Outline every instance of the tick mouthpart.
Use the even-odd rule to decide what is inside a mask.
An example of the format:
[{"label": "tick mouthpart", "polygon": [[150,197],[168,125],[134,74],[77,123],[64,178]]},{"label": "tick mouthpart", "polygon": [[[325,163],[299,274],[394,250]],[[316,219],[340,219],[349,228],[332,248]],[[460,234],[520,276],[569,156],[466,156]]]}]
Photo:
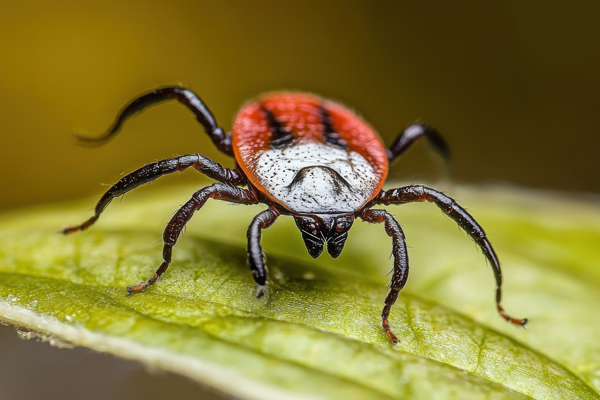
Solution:
[{"label": "tick mouthpart", "polygon": [[333,258],[337,258],[341,253],[345,245],[348,235],[346,231],[345,233],[341,234],[334,233],[332,237],[327,241],[327,248],[329,255]]},{"label": "tick mouthpart", "polygon": [[341,254],[348,236],[348,231],[353,224],[354,218],[354,214],[326,214],[304,215],[298,215],[294,216],[297,227],[301,230],[303,240],[311,258],[318,258],[323,251],[325,243],[327,243],[327,250],[331,257],[336,258]]},{"label": "tick mouthpart", "polygon": [[317,236],[320,233],[318,232],[315,234],[305,230],[301,230],[303,240],[306,248],[310,256],[315,259],[319,257],[323,251],[325,242],[324,238]]}]

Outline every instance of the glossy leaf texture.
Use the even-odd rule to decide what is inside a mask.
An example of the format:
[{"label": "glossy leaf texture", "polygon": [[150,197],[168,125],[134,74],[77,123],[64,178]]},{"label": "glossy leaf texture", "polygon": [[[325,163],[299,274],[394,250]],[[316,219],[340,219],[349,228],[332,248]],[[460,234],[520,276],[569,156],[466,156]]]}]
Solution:
[{"label": "glossy leaf texture", "polygon": [[291,218],[283,217],[263,235],[270,275],[268,295],[256,300],[254,283],[246,264],[245,231],[252,217],[264,207],[233,206],[212,201],[195,216],[177,245],[172,266],[158,283],[143,293],[127,297],[125,287],[149,278],[160,263],[162,229],[178,206],[186,201],[197,188],[188,186],[162,186],[161,190],[143,189],[110,206],[96,225],[84,232],[62,237],[60,227],[87,219],[94,200],[8,211],[0,215],[0,319],[78,345],[132,359],[181,374],[243,399],[491,399],[600,399],[600,324],[598,320],[600,273],[600,207],[591,200],[558,199],[555,195],[496,189],[481,190],[454,189],[447,192],[467,208],[485,228],[503,263],[505,309],[514,316],[530,318],[528,331],[508,325],[495,313],[493,273],[483,257],[466,235],[430,203],[388,207],[403,226],[409,247],[412,274],[391,315],[391,324],[401,343],[394,348],[380,328],[380,316],[390,264],[391,244],[381,225],[354,224],[342,256],[337,261],[324,256],[315,261],[309,258]]}]

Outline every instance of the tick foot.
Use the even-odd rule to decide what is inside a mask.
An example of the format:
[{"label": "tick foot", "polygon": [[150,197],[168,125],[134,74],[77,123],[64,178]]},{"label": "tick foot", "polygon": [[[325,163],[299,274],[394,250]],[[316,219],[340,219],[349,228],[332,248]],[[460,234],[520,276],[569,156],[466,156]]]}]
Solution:
[{"label": "tick foot", "polygon": [[142,283],[138,285],[132,286],[127,286],[126,288],[128,296],[132,295],[133,293],[137,293],[142,291],[149,286],[147,282],[146,283]]},{"label": "tick foot", "polygon": [[399,341],[398,339],[391,331],[388,320],[386,319],[385,318],[382,322],[382,326],[389,339],[391,343],[395,345],[399,343]]},{"label": "tick foot", "polygon": [[501,317],[508,322],[514,325],[518,325],[523,327],[525,329],[528,322],[528,318],[520,319],[514,318],[508,315],[504,310],[502,306],[498,303],[497,306],[498,311]]},{"label": "tick foot", "polygon": [[265,285],[257,285],[255,292],[256,299],[257,298],[261,298],[262,296],[267,294],[267,289]]},{"label": "tick foot", "polygon": [[63,235],[67,235],[78,231],[80,230],[80,227],[79,226],[76,226],[72,227],[68,227],[64,228],[60,231]]},{"label": "tick foot", "polygon": [[61,232],[65,235],[67,235],[78,231],[82,231],[86,229],[92,225],[98,218],[97,214],[82,224],[77,226],[68,226],[70,227],[63,228]]},{"label": "tick foot", "polygon": [[[142,291],[153,284],[157,281],[159,277],[158,273],[157,273],[146,282],[138,285],[132,286],[127,286],[126,290],[127,288],[128,295]],[[166,266],[164,269],[166,270]],[[164,272],[164,270],[160,272]],[[162,269],[162,264],[161,267]]]}]

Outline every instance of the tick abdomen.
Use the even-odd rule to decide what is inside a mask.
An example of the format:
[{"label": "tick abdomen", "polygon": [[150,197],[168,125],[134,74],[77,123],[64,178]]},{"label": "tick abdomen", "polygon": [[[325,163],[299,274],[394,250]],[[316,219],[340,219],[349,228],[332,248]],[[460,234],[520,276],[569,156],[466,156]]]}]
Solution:
[{"label": "tick abdomen", "polygon": [[379,177],[374,169],[363,156],[355,152],[349,151],[324,143],[307,142],[280,149],[269,149],[258,152],[254,166],[256,175],[261,186],[265,188],[275,201],[292,211],[300,213],[311,213],[354,212],[370,200],[379,182]]}]

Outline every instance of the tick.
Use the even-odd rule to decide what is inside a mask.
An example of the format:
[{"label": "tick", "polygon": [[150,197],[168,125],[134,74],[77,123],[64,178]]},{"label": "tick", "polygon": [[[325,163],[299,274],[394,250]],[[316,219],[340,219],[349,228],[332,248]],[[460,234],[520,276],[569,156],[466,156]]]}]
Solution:
[{"label": "tick", "polygon": [[257,287],[257,297],[265,293],[267,272],[260,242],[263,230],[269,227],[282,215],[293,217],[310,256],[316,259],[323,251],[326,244],[329,255],[335,258],[341,254],[350,229],[357,218],[370,223],[383,223],[388,236],[392,237],[393,273],[382,313],[382,326],[390,341],[397,344],[398,338],[392,333],[388,320],[391,308],[407,281],[409,268],[404,232],[398,222],[385,210],[372,208],[379,205],[395,205],[426,201],[431,202],[452,219],[475,241],[491,264],[496,280],[496,306],[501,317],[512,324],[525,326],[527,319],[514,319],[501,307],[502,277],[499,261],[483,229],[467,211],[446,195],[429,187],[412,185],[389,190],[383,190],[390,163],[400,156],[416,141],[424,136],[445,158],[449,156],[448,145],[436,129],[420,124],[412,124],[398,135],[389,148],[385,148],[376,132],[356,114],[342,105],[310,94],[285,92],[268,94],[243,106],[235,118],[232,132],[228,133],[218,126],[212,113],[202,100],[190,90],[180,87],[164,87],[138,97],[124,108],[108,131],[98,138],[78,138],[87,143],[102,143],[112,138],[130,116],[156,103],[172,99],[177,100],[192,112],[219,150],[235,160],[236,167],[231,170],[200,154],[183,155],[149,164],[125,176],[105,193],[97,204],[94,215],[81,225],[65,228],[62,233],[67,234],[86,229],[94,223],[113,199],[164,175],[193,168],[218,182],[202,188],[193,194],[192,198],[176,212],[163,231],[163,261],[156,273],[144,283],[126,287],[129,294],[140,292],[153,284],[165,273],[171,262],[172,250],[187,222],[210,199],[246,204],[264,204],[269,207],[254,217],[247,231],[249,264]]}]

